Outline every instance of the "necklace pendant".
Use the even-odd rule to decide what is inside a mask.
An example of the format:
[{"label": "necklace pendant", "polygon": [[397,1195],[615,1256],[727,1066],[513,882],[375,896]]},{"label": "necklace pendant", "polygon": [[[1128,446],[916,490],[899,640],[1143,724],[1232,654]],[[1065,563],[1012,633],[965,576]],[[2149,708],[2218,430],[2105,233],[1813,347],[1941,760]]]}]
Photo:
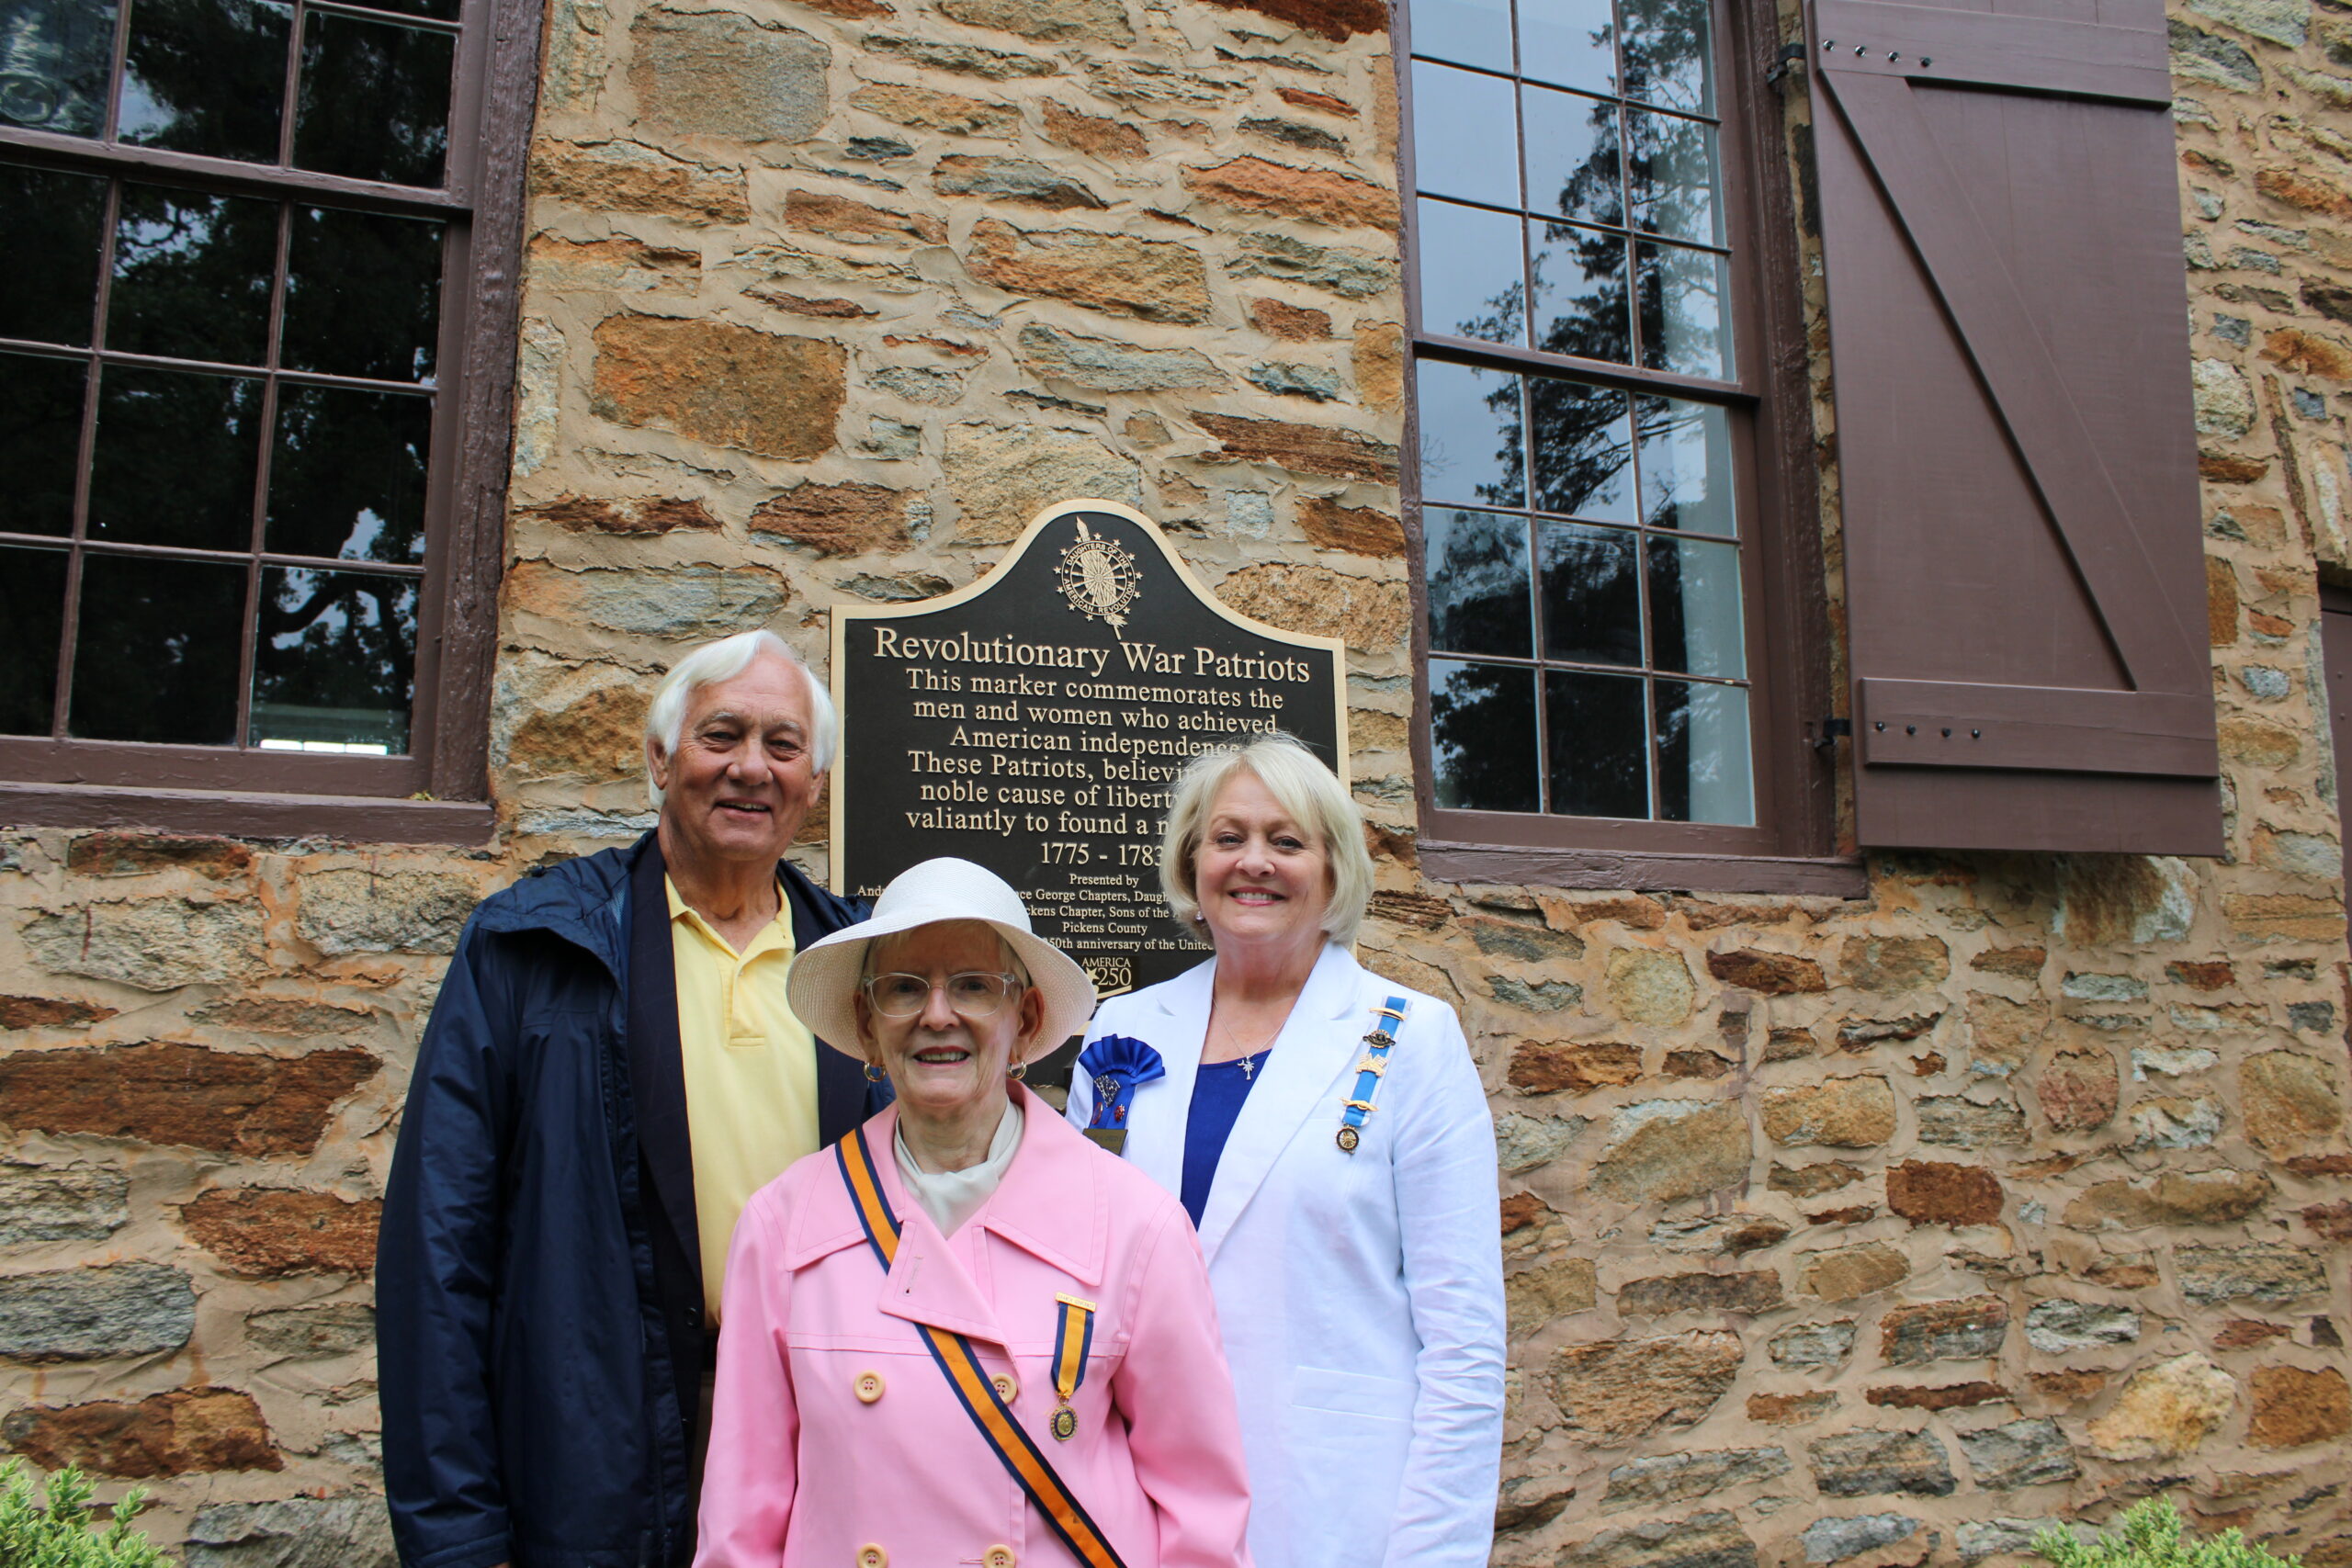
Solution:
[{"label": "necklace pendant", "polygon": [[1254,1081],[1255,1064],[1253,1058],[1245,1056],[1238,1060],[1244,1073],[1245,1081]]}]

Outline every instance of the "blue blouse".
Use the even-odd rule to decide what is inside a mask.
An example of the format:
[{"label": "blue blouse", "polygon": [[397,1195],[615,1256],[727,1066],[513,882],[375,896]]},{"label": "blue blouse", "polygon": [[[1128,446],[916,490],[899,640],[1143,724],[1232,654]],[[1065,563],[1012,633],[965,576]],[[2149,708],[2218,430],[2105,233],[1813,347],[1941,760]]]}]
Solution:
[{"label": "blue blouse", "polygon": [[1181,1201],[1198,1230],[1222,1151],[1257,1076],[1262,1070],[1272,1048],[1253,1056],[1198,1066],[1186,1130]]}]

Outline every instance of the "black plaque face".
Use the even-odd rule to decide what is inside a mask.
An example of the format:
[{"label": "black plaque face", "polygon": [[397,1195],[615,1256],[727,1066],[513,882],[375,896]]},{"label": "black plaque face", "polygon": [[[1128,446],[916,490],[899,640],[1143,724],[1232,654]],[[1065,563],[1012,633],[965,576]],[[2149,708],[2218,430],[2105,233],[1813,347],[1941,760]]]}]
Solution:
[{"label": "black plaque face", "polygon": [[1344,773],[1344,649],[1336,639],[1300,637],[1245,620],[1208,599],[1147,518],[1115,503],[1085,500],[1048,511],[980,582],[934,602],[833,611],[832,691],[843,725],[832,789],[834,889],[870,898],[906,867],[940,855],[966,858],[994,870],[1023,894],[1035,931],[1085,965],[1105,997],[1169,978],[1205,957],[1205,946],[1175,925],[1159,890],[1159,852],[1171,779],[1193,754],[1281,728]]}]

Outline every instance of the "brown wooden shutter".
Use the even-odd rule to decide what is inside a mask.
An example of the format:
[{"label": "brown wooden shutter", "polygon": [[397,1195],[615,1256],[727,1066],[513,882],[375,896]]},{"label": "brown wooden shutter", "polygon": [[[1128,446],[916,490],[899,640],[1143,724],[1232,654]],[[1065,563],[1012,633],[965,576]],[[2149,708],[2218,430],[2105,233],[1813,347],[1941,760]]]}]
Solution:
[{"label": "brown wooden shutter", "polygon": [[2222,847],[2166,43],[2162,0],[1995,0],[2001,12],[1860,0],[1810,0],[1815,100],[1849,603],[1859,836],[1864,845],[2218,854]]}]

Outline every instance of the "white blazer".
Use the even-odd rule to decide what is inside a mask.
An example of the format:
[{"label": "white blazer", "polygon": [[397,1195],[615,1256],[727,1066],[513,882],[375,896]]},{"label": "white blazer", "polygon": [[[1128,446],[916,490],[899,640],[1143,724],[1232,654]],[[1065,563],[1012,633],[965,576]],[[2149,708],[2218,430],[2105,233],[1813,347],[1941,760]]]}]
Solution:
[{"label": "white blazer", "polygon": [[[1501,1441],[1505,1337],[1496,1151],[1489,1110],[1460,1025],[1449,1006],[1367,972],[1337,945],[1327,945],[1232,1128],[1206,1201],[1200,1233],[1238,1397],[1252,1499],[1249,1540],[1258,1563],[1290,1568],[1482,1568],[1490,1554]],[[1159,1053],[1167,1076],[1137,1089],[1124,1157],[1180,1196],[1188,1114],[1209,1018],[1214,960],[1170,981],[1102,1003],[1087,1036],[1132,1035]],[[1348,1155],[1335,1142],[1375,1008],[1392,995],[1410,1003],[1357,1151]],[[1093,1087],[1082,1072],[1074,1080],[1067,1114],[1080,1128],[1091,1118]]]}]

